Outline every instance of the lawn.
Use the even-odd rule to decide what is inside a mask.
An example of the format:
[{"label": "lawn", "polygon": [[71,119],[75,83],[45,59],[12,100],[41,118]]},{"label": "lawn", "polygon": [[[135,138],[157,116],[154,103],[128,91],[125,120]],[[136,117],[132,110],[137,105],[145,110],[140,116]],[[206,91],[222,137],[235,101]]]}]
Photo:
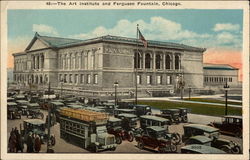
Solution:
[{"label": "lawn", "polygon": [[[224,116],[225,112],[225,106],[220,106],[204,104],[200,104],[188,103],[180,102],[162,101],[140,101],[137,103],[142,104],[144,104],[149,105],[155,108],[161,109],[180,108],[187,108],[192,112],[190,113],[198,114],[214,116]],[[232,107],[228,107],[228,115],[242,115],[242,108]]]},{"label": "lawn", "polygon": [[[214,103],[218,103],[225,104],[225,101],[213,99],[209,99],[197,98],[192,98],[189,100],[189,98],[186,98],[183,100],[192,101],[205,102]],[[228,101],[228,104],[237,105],[242,105],[242,102],[236,102]]]}]

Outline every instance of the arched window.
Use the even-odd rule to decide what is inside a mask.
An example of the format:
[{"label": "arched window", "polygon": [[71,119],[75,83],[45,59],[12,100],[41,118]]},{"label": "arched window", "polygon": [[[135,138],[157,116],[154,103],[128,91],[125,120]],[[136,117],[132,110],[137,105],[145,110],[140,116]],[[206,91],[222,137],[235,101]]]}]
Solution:
[{"label": "arched window", "polygon": [[44,68],[44,55],[42,53],[41,58],[41,68]]},{"label": "arched window", "polygon": [[161,69],[161,56],[162,55],[158,54],[157,53],[155,61],[156,67],[156,69]]},{"label": "arched window", "polygon": [[165,60],[166,64],[165,62],[166,67],[165,65],[166,69],[171,69],[171,59],[170,55],[166,55]]},{"label": "arched window", "polygon": [[33,56],[33,69],[36,69],[35,62],[35,56]]},{"label": "arched window", "polygon": [[139,52],[135,53],[134,54],[134,68],[141,68],[141,56]]},{"label": "arched window", "polygon": [[43,83],[42,75],[40,75],[40,83]]},{"label": "arched window", "polygon": [[180,59],[179,55],[175,55],[175,69],[180,69]]},{"label": "arched window", "polygon": [[37,69],[40,69],[40,58],[41,57],[37,56]]},{"label": "arched window", "polygon": [[151,56],[148,52],[145,56],[145,67],[146,69],[150,69],[151,67]]}]

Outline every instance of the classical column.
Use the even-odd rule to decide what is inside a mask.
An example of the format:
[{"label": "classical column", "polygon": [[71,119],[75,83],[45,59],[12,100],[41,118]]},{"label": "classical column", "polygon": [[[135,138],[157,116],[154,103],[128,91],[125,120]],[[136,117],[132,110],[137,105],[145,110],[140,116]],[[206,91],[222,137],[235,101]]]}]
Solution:
[{"label": "classical column", "polygon": [[81,53],[82,55],[81,51],[79,54],[78,52],[78,60],[79,62],[78,69],[81,69],[82,61],[82,57]]},{"label": "classical column", "polygon": [[165,70],[166,68],[166,56],[164,52],[163,54],[162,58],[163,56],[162,61],[162,70]]},{"label": "classical column", "polygon": [[142,52],[142,69],[145,70],[145,52]]},{"label": "classical column", "polygon": [[175,54],[172,54],[172,69],[175,70]]}]

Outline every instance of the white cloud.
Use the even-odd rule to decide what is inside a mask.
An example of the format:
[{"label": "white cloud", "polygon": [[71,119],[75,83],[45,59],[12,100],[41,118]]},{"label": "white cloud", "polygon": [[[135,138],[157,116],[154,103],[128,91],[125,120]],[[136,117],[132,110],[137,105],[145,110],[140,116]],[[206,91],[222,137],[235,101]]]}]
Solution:
[{"label": "white cloud", "polygon": [[175,22],[161,17],[151,17],[151,19],[149,23],[144,22],[143,20],[139,20],[132,22],[128,20],[124,19],[121,20],[117,22],[117,23],[114,27],[109,29],[102,26],[95,28],[92,32],[88,33],[82,33],[77,35],[73,35],[70,37],[79,38],[86,38],[84,39],[91,38],[101,36],[109,34],[112,35],[116,35],[130,37],[135,37],[136,35],[136,27],[139,23],[139,27],[147,39],[169,40],[176,40],[186,38],[204,37],[208,37],[211,35],[207,34],[198,34],[194,32],[187,30],[183,30],[181,24]]},{"label": "white cloud", "polygon": [[217,32],[218,31],[239,31],[240,29],[240,25],[238,24],[224,23],[219,23],[215,25],[213,29],[213,30]]},{"label": "white cloud", "polygon": [[106,35],[112,35],[128,37],[135,38],[136,36],[136,27],[139,23],[139,28],[146,39],[151,40],[167,41],[172,42],[182,43],[188,45],[200,47],[205,48],[211,48],[209,47],[218,48],[222,47],[238,49],[242,47],[241,34],[237,33],[222,32],[210,33],[202,33],[202,34],[186,29],[179,23],[157,16],[159,17],[151,17],[150,21],[146,22],[142,20],[130,21],[126,19],[121,20],[117,22],[115,26],[111,28],[107,28],[103,26],[99,26],[94,29],[88,33],[83,33],[75,35],[69,36],[75,38],[86,39],[98,37]]},{"label": "white cloud", "polygon": [[45,33],[54,35],[58,35],[58,33],[56,29],[54,27],[43,24],[33,24],[33,31],[36,32],[41,33]]}]

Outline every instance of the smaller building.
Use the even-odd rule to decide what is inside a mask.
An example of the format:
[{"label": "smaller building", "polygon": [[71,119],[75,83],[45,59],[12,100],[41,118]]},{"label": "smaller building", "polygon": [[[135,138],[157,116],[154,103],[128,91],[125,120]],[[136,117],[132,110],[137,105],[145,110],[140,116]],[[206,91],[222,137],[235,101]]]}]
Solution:
[{"label": "smaller building", "polygon": [[240,88],[240,84],[238,77],[238,68],[235,68],[227,64],[204,64],[203,68],[204,74],[204,85],[205,89],[218,90],[223,89],[224,85],[227,83],[230,87],[231,88]]}]

